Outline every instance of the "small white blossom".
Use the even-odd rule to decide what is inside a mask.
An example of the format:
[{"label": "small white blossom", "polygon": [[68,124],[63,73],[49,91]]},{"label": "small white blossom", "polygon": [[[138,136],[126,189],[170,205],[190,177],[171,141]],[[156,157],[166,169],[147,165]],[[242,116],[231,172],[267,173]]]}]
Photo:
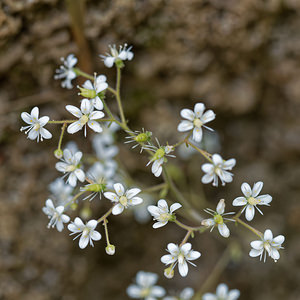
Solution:
[{"label": "small white blossom", "polygon": [[226,161],[222,159],[222,158],[219,154],[215,154],[213,155],[212,156],[212,163],[206,163],[202,165],[202,171],[206,173],[202,178],[202,183],[206,184],[212,182],[213,182],[213,186],[218,186],[218,177],[219,177],[222,183],[222,185],[226,185],[224,184],[232,182],[232,181],[233,174],[227,171],[232,169],[236,164],[236,160],[232,158]]},{"label": "small white blossom", "polygon": [[173,243],[169,243],[167,247],[167,250],[170,254],[165,255],[161,257],[161,262],[167,265],[172,264],[172,268],[173,270],[176,265],[178,262],[178,267],[180,275],[183,277],[187,276],[188,272],[188,263],[192,264],[194,266],[196,265],[191,262],[191,260],[195,260],[199,258],[201,255],[201,253],[197,251],[192,250],[191,247],[192,247],[191,243],[186,243],[181,246],[179,246]]},{"label": "small white blossom", "polygon": [[103,108],[103,104],[99,94],[108,88],[108,84],[106,82],[106,75],[102,75],[96,76],[96,73],[94,76],[94,80],[93,84],[90,80],[85,81],[85,82],[82,87],[82,88],[78,86],[81,92],[82,93],[78,93],[84,97],[89,98],[90,98],[90,102],[91,100],[93,106],[98,110],[102,110]]},{"label": "small white blossom", "polygon": [[221,199],[218,204],[216,210],[217,211],[214,211],[210,209],[209,208],[204,210],[206,212],[211,215],[213,215],[213,218],[206,219],[201,222],[201,224],[208,227],[212,227],[210,231],[212,231],[216,225],[218,228],[218,230],[221,235],[226,238],[230,236],[230,231],[226,224],[225,225],[224,220],[230,221],[234,221],[234,220],[226,218],[224,218],[224,216],[232,214],[234,214],[234,212],[224,213],[225,209],[225,203],[224,199]]},{"label": "small white blossom", "polygon": [[261,239],[261,240],[252,241],[250,244],[253,249],[249,252],[250,257],[255,257],[260,256],[260,261],[262,258],[264,254],[264,263],[266,260],[266,252],[276,263],[279,258],[280,258],[279,249],[283,249],[282,244],[284,242],[285,238],[282,234],[274,238],[273,238],[272,230],[269,229],[265,230],[264,235]]},{"label": "small white blossom", "polygon": [[127,293],[130,298],[139,299],[151,300],[155,300],[164,296],[166,292],[165,293],[165,289],[159,286],[155,285],[158,279],[158,275],[154,273],[149,272],[139,271],[136,276],[136,284],[131,284],[127,289]]},{"label": "small white blossom", "polygon": [[25,123],[29,124],[29,126],[21,127],[20,131],[27,130],[25,131],[26,135],[28,132],[28,138],[32,140],[38,139],[37,140],[38,143],[40,138],[42,142],[44,137],[46,139],[51,139],[52,135],[47,129],[43,128],[48,122],[50,117],[46,116],[39,118],[39,109],[38,107],[34,107],[31,111],[31,113],[23,112],[21,113],[21,117]]},{"label": "small white blossom", "polygon": [[64,210],[64,206],[59,206],[55,207],[51,199],[47,199],[49,200],[46,200],[45,207],[42,208],[43,212],[47,215],[50,220],[48,224],[48,228],[52,227],[53,229],[56,225],[57,230],[60,232],[64,229],[64,227],[63,223],[67,223],[70,221],[70,217],[65,214],[63,214]]},{"label": "small white blossom", "polygon": [[157,206],[151,205],[147,208],[149,212],[157,222],[153,224],[153,228],[158,228],[163,226],[167,224],[169,220],[174,220],[175,215],[172,213],[183,206],[179,203],[175,203],[170,206],[170,211],[167,203],[165,199],[160,199],[157,204]]},{"label": "small white blossom", "polygon": [[73,197],[72,195],[73,189],[73,187],[68,184],[66,184],[62,178],[57,178],[55,181],[49,184],[49,189],[51,193],[56,201],[55,202],[60,205],[64,205],[70,201]]},{"label": "small white blossom", "polygon": [[228,287],[226,284],[222,283],[223,284],[219,284],[216,290],[216,294],[208,293],[207,293],[202,296],[202,300],[234,300],[238,299],[240,295],[240,291],[236,289],[228,291]]},{"label": "small white blossom", "polygon": [[163,300],[191,300],[194,295],[194,290],[192,288],[188,287],[186,288],[184,288],[181,292],[178,297],[172,296],[168,296],[163,298]]},{"label": "small white blossom", "polygon": [[111,46],[109,46],[110,48],[110,53],[106,53],[106,55],[100,55],[100,56],[103,60],[106,67],[110,68],[112,67],[114,63],[118,63],[118,61],[132,60],[134,55],[132,51],[131,52],[132,47],[133,46],[131,46],[127,48],[127,44],[124,44],[124,46],[120,46],[119,49],[120,50],[117,50],[115,45]]},{"label": "small white blossom", "polygon": [[194,113],[192,110],[188,109],[182,109],[180,114],[184,118],[188,120],[186,120],[181,121],[181,122],[178,126],[177,130],[180,132],[184,132],[189,131],[193,129],[193,133],[192,137],[195,142],[200,142],[202,139],[203,132],[202,131],[202,126],[212,131],[214,131],[213,130],[205,125],[203,125],[215,119],[215,113],[211,110],[209,110],[204,113],[205,107],[206,106],[202,103],[197,103],[194,107]]},{"label": "small white blossom", "polygon": [[125,190],[124,186],[120,183],[116,183],[115,185],[114,183],[114,189],[116,193],[110,192],[105,192],[104,195],[105,197],[113,202],[114,202],[118,203],[113,207],[112,214],[115,215],[121,214],[125,208],[129,208],[128,207],[137,205],[143,202],[143,199],[139,197],[136,197],[137,194],[141,192],[141,190],[137,188],[133,188],[126,191]]},{"label": "small white blossom", "polygon": [[67,105],[66,108],[69,112],[78,118],[79,118],[79,120],[73,123],[68,126],[67,131],[68,133],[72,134],[79,131],[80,130],[84,127],[84,134],[86,137],[86,125],[96,132],[102,132],[102,128],[99,123],[94,120],[100,119],[104,117],[104,113],[101,111],[93,111],[93,107],[89,100],[87,99],[83,99],[81,103],[81,105],[80,109],[72,105]]},{"label": "small white blossom", "polygon": [[165,161],[166,163],[166,156],[171,157],[176,157],[174,155],[170,155],[171,152],[174,151],[174,147],[172,146],[166,145],[168,146],[161,146],[157,147],[153,146],[145,146],[144,149],[147,149],[153,151],[154,153],[152,157],[148,163],[147,166],[152,163],[153,163],[151,169],[151,170],[155,177],[159,177],[161,175],[162,171],[162,166]]},{"label": "small white blossom", "polygon": [[265,205],[269,206],[269,204],[272,200],[272,197],[268,194],[258,196],[261,191],[263,186],[263,182],[259,181],[259,182],[255,183],[252,190],[248,183],[244,183],[241,185],[241,189],[244,195],[244,197],[238,197],[232,202],[233,206],[244,206],[242,213],[245,211],[245,215],[247,220],[250,221],[254,218],[255,212],[255,208],[263,215],[262,211],[256,206],[259,205]]},{"label": "small white blossom", "polygon": [[63,63],[59,70],[58,68],[56,71],[57,74],[54,77],[54,79],[60,79],[65,78],[65,80],[61,82],[61,86],[64,88],[70,89],[74,86],[71,83],[71,81],[77,77],[77,76],[74,70],[74,66],[75,66],[78,60],[77,59],[73,54],[69,54],[65,60],[62,56],[61,60]]},{"label": "small white blossom", "polygon": [[82,250],[83,249],[88,245],[88,242],[93,248],[93,240],[97,241],[101,239],[101,234],[97,231],[95,229],[97,225],[98,224],[96,220],[91,220],[84,224],[80,218],[76,216],[75,221],[68,225],[68,229],[72,232],[70,235],[78,234],[74,239],[74,241],[77,237],[81,236],[79,242],[79,246]]},{"label": "small white blossom", "polygon": [[73,187],[75,187],[77,183],[77,179],[82,182],[84,182],[85,178],[85,174],[81,168],[80,170],[80,161],[82,157],[82,152],[78,151],[73,155],[70,150],[66,149],[62,152],[64,152],[64,157],[61,162],[56,163],[56,168],[57,170],[66,174],[65,176],[69,174],[69,176],[67,182],[68,183]]}]

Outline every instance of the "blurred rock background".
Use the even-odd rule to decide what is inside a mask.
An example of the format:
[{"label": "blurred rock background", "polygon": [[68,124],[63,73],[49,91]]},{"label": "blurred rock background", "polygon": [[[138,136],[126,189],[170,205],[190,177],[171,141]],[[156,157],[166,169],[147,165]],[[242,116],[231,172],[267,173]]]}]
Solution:
[{"label": "blurred rock background", "polygon": [[[0,299],[33,299],[37,300],[56,299],[70,300],[85,299],[127,299],[125,290],[139,269],[160,273],[160,284],[175,291],[189,285],[198,290],[212,270],[227,245],[237,240],[241,242],[224,271],[208,288],[212,292],[220,281],[241,290],[241,299],[299,299],[300,261],[299,219],[300,137],[300,35],[300,2],[296,0],[246,0],[240,1],[158,0],[72,1],[50,0],[0,0],[0,187]],[[150,223],[139,225],[130,214],[110,219],[111,238],[117,249],[116,256],[110,257],[105,254],[103,241],[98,242],[95,247],[81,251],[65,230],[62,234],[46,228],[47,219],[41,210],[48,195],[47,185],[59,175],[54,168],[56,160],[51,153],[56,148],[56,139],[37,144],[28,140],[19,131],[21,124],[20,113],[38,105],[44,115],[57,119],[69,116],[63,106],[80,103],[76,89],[69,91],[61,89],[59,82],[53,80],[54,71],[60,63],[60,57],[74,52],[80,59],[80,67],[88,72],[107,73],[110,81],[114,82],[114,70],[107,70],[98,55],[106,52],[109,44],[122,44],[126,42],[134,47],[135,59],[126,66],[123,75],[123,95],[126,114],[132,127],[138,129],[142,127],[152,130],[162,143],[175,141],[182,136],[176,132],[180,109],[191,107],[198,101],[203,101],[218,114],[212,126],[218,132],[213,137],[215,148],[226,158],[236,157],[237,161],[234,183],[218,189],[208,186],[200,187],[202,159],[196,155],[188,162],[170,163],[179,186],[199,211],[207,206],[214,208],[220,198],[225,198],[229,210],[232,200],[241,194],[240,186],[243,181],[251,183],[261,180],[265,183],[263,192],[273,195],[272,206],[264,209],[265,216],[256,215],[253,225],[262,231],[270,227],[275,235],[283,234],[287,237],[281,259],[276,264],[269,260],[264,264],[248,256],[249,244],[256,237],[242,228],[235,228],[229,241],[220,238],[217,233],[200,235],[193,242],[193,247],[202,252],[202,256],[187,278],[181,279],[178,275],[172,280],[163,279],[163,266],[159,261],[168,242],[179,242],[185,234],[172,225],[154,232]],[[158,183],[145,167],[147,157],[138,155],[123,144],[120,136],[121,157],[133,178],[137,178],[149,186]],[[50,127],[51,133],[58,135],[59,128]],[[83,137],[79,134],[73,137],[82,144]],[[112,96],[107,100],[114,105]],[[83,150],[91,150],[87,145]]]}]

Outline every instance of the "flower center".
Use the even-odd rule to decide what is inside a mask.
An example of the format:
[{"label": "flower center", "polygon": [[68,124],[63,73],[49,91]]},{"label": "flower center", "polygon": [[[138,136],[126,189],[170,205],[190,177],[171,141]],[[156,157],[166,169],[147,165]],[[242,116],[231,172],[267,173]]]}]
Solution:
[{"label": "flower center", "polygon": [[34,126],[34,130],[38,131],[40,128],[41,127],[39,123],[36,123]]},{"label": "flower center", "polygon": [[68,165],[66,168],[66,172],[71,172],[75,171],[76,167],[75,165]]},{"label": "flower center", "polygon": [[150,288],[145,288],[141,290],[140,295],[141,298],[144,298],[149,296],[151,291]]},{"label": "flower center", "polygon": [[197,119],[194,119],[193,123],[195,127],[196,127],[200,128],[203,124],[203,123],[200,119],[196,118]]},{"label": "flower center", "polygon": [[126,207],[128,203],[128,199],[124,196],[121,196],[119,199],[119,201],[122,205]]},{"label": "flower center", "polygon": [[163,148],[159,148],[155,153],[153,157],[153,160],[157,160],[163,157],[164,157],[165,154],[165,150]]},{"label": "flower center", "polygon": [[271,250],[271,246],[269,242],[267,241],[266,240],[263,244],[264,247],[266,251],[270,254]]},{"label": "flower center", "polygon": [[82,126],[86,124],[89,120],[89,117],[87,115],[83,115],[79,120],[79,121]]},{"label": "flower center", "polygon": [[220,214],[216,214],[214,217],[214,220],[216,224],[223,224],[223,218]]},{"label": "flower center", "polygon": [[260,203],[260,200],[253,197],[250,197],[247,199],[249,204],[251,205],[255,205],[254,206]]},{"label": "flower center", "polygon": [[170,214],[168,213],[162,213],[164,214],[160,214],[159,219],[159,221],[163,221],[161,222],[168,221],[170,218]]},{"label": "flower center", "polygon": [[178,263],[181,264],[184,262],[184,256],[181,252],[178,256]]}]

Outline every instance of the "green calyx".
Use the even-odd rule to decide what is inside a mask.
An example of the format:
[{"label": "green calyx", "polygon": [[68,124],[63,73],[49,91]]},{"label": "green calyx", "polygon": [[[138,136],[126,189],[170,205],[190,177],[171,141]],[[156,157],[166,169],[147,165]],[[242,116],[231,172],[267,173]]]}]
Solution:
[{"label": "green calyx", "polygon": [[165,150],[163,148],[159,148],[155,153],[153,156],[153,160],[157,160],[163,158],[165,154]]},{"label": "green calyx", "polygon": [[95,90],[86,89],[86,88],[79,87],[80,91],[80,93],[78,93],[84,97],[84,98],[88,98],[92,99],[96,97],[97,95]]},{"label": "green calyx", "polygon": [[118,57],[115,61],[115,64],[117,68],[123,68],[125,65],[121,59],[119,58]]},{"label": "green calyx", "polygon": [[137,142],[142,143],[140,142],[145,142],[150,141],[152,134],[152,132],[147,131],[142,133],[141,133],[134,137],[134,140]]},{"label": "green calyx", "polygon": [[214,217],[214,220],[216,224],[223,224],[223,218],[220,214],[216,214]]},{"label": "green calyx", "polygon": [[95,184],[90,184],[85,187],[86,192],[87,191],[94,192],[101,192],[105,190],[106,186],[105,184],[99,184],[93,183]]}]

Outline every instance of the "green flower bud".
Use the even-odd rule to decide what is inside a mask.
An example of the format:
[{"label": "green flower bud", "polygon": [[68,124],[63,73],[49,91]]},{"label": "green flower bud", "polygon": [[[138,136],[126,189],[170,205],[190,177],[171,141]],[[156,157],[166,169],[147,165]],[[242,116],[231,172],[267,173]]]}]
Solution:
[{"label": "green flower bud", "polygon": [[115,253],[115,246],[110,244],[105,248],[107,254],[110,255],[114,255]]},{"label": "green flower bud", "polygon": [[54,152],[54,156],[58,159],[62,158],[63,156],[63,151],[60,149],[56,149]]},{"label": "green flower bud", "polygon": [[81,90],[80,91],[79,95],[81,95],[85,98],[88,98],[92,99],[96,97],[97,95],[95,90],[92,90],[80,87],[80,86],[77,87]]},{"label": "green flower bud", "polygon": [[174,271],[171,265],[170,267],[169,267],[164,270],[164,274],[166,278],[170,279],[174,277]]}]

